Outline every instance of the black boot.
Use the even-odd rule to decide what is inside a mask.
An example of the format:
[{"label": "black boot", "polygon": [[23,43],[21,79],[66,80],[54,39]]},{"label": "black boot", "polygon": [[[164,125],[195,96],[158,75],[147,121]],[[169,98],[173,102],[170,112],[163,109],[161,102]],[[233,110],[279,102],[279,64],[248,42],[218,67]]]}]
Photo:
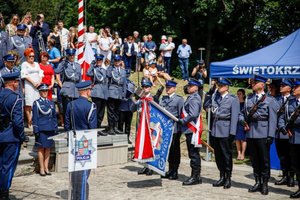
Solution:
[{"label": "black boot", "polygon": [[213,187],[219,187],[224,186],[225,180],[225,173],[224,172],[220,172],[220,179],[211,185],[213,185]]},{"label": "black boot", "polygon": [[171,174],[170,173],[169,180],[177,180],[178,178],[178,170],[177,169],[172,171],[174,172]]},{"label": "black boot", "polygon": [[98,137],[99,136],[107,136],[108,134],[107,133],[100,130],[97,132]]},{"label": "black boot", "polygon": [[161,176],[161,178],[168,179],[169,179],[170,175],[173,174],[173,170],[171,169],[170,168],[168,172],[166,172],[165,176]]},{"label": "black boot", "polygon": [[255,183],[252,187],[248,189],[248,192],[255,192],[260,191],[262,186],[261,185],[261,181],[260,177],[256,176],[258,177],[255,177]]},{"label": "black boot", "polygon": [[107,134],[112,135],[116,135],[116,134],[113,128],[111,127],[109,127],[109,129],[107,133]]},{"label": "black boot", "polygon": [[225,189],[229,189],[231,186],[231,172],[226,172],[225,175],[225,180],[223,188]]},{"label": "black boot", "polygon": [[139,175],[148,173],[147,172],[148,168],[144,167],[141,169],[139,169],[137,173]]},{"label": "black boot", "polygon": [[123,134],[125,133],[121,131],[115,126],[113,129],[116,134]]},{"label": "black boot", "polygon": [[261,190],[261,194],[264,195],[268,195],[268,191],[269,193],[268,188],[268,178],[263,178],[263,181]]},{"label": "black boot", "polygon": [[7,190],[0,190],[0,200],[10,200],[9,195],[9,191]]},{"label": "black boot", "polygon": [[294,172],[288,172],[287,181],[287,186],[290,187],[294,187],[295,185]]},{"label": "black boot", "polygon": [[192,169],[191,177],[189,178],[185,181],[183,183],[184,186],[194,185],[198,184],[202,184],[202,179],[200,177],[200,171]]},{"label": "black boot", "polygon": [[283,175],[281,179],[277,181],[275,181],[275,185],[286,185],[287,183],[287,171],[285,170],[283,170]]}]

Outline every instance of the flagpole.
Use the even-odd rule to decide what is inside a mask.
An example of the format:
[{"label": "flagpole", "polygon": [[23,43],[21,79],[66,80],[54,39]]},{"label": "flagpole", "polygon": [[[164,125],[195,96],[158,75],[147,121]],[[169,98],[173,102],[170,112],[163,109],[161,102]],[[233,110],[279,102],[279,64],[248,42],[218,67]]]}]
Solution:
[{"label": "flagpole", "polygon": [[82,0],[78,0],[78,46],[77,44],[78,52],[78,62],[81,66],[82,70],[82,79],[85,80],[86,68],[85,70],[84,61],[84,1]]}]

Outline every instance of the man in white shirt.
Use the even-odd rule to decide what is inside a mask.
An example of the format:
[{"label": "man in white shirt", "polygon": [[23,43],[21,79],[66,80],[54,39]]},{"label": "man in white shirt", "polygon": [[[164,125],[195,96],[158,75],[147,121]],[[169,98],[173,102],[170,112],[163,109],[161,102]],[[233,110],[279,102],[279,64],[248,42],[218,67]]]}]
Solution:
[{"label": "man in white shirt", "polygon": [[167,41],[166,42],[164,46],[164,48],[160,49],[162,52],[162,54],[164,61],[165,68],[167,69],[167,73],[170,74],[171,72],[170,66],[171,62],[172,52],[175,47],[175,44],[172,42],[173,38],[169,36]]},{"label": "man in white shirt", "polygon": [[90,31],[88,32],[86,32],[85,37],[86,41],[89,42],[94,52],[94,54],[97,54],[97,35],[94,31],[95,27],[94,29],[94,26],[90,25],[88,30]]},{"label": "man in white shirt", "polygon": [[68,40],[68,36],[69,32],[65,27],[64,29],[64,24],[62,20],[59,20],[57,24],[58,26],[59,34],[60,32],[62,43],[61,41],[62,45],[62,52],[64,55],[66,48],[67,50]]}]

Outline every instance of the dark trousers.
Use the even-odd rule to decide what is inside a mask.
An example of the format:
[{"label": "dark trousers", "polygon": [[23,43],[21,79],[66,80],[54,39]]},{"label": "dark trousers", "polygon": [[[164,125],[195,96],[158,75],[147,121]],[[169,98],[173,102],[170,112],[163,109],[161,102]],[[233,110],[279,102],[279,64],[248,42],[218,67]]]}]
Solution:
[{"label": "dark trousers", "polygon": [[107,102],[108,112],[108,121],[109,127],[117,127],[117,124],[119,120],[119,110],[120,100],[118,99],[108,98]]},{"label": "dark trousers", "polygon": [[17,165],[20,151],[20,143],[16,142],[11,142],[13,143],[0,143],[0,191],[8,191],[11,186],[12,179]]},{"label": "dark trousers", "polygon": [[133,56],[127,56],[126,54],[124,55],[125,69],[131,71],[132,66]]},{"label": "dark trousers", "polygon": [[170,148],[168,161],[169,163],[169,170],[178,170],[180,162],[181,157],[180,144],[181,132],[179,132],[174,134],[173,133],[173,137],[172,142]]},{"label": "dark trousers", "polygon": [[106,104],[106,100],[104,99],[93,97],[92,96],[92,101],[96,104],[97,110],[97,128],[100,128],[101,126],[102,121],[103,121],[105,110]]},{"label": "dark trousers", "polygon": [[188,151],[188,155],[190,159],[190,167],[196,172],[201,172],[201,165],[200,152],[199,154],[200,148],[193,147],[195,146],[191,144],[192,138],[192,134],[194,133],[187,133],[189,134],[185,134],[187,147]]},{"label": "dark trousers", "polygon": [[170,76],[171,71],[171,67],[170,63],[171,61],[171,57],[164,57],[164,61],[165,67],[167,71],[167,72]]},{"label": "dark trousers", "polygon": [[292,171],[291,162],[290,152],[290,148],[289,139],[275,139],[275,143],[277,151],[278,156],[280,161],[281,170],[287,172]]},{"label": "dark trousers", "polygon": [[71,199],[74,200],[87,200],[89,196],[89,188],[88,179],[90,174],[90,170],[82,170],[80,171],[70,172],[71,178],[72,190],[71,195]]},{"label": "dark trousers", "polygon": [[[131,130],[131,125],[133,114],[133,112],[131,111],[120,111],[118,126],[118,129],[124,132],[125,132],[125,135],[126,133],[129,138]],[[124,123],[125,125],[125,131],[124,128]]]},{"label": "dark trousers", "polygon": [[290,144],[290,151],[291,149],[290,153],[292,166],[293,171],[296,173],[297,181],[298,179],[298,184],[300,184],[299,181],[300,183],[300,161],[299,156],[300,148],[300,144]]},{"label": "dark trousers", "polygon": [[34,61],[36,62],[40,62],[40,55],[39,46],[33,45],[35,46],[32,46],[34,50]]},{"label": "dark trousers", "polygon": [[224,138],[216,138],[218,137],[211,136],[211,142],[212,146],[214,149],[215,158],[218,169],[221,173],[228,172],[232,173],[232,168],[233,164],[232,159],[232,146],[230,142],[228,137]]},{"label": "dark trousers", "polygon": [[261,177],[265,179],[269,179],[270,177],[270,157],[269,150],[270,152],[270,147],[266,142],[267,138],[247,138],[247,147],[249,150],[250,159],[252,164],[254,175],[256,177]]},{"label": "dark trousers", "polygon": [[68,103],[76,99],[77,98],[70,98],[65,96],[61,96],[63,110],[64,122],[66,121],[65,118],[65,116],[67,108]]}]

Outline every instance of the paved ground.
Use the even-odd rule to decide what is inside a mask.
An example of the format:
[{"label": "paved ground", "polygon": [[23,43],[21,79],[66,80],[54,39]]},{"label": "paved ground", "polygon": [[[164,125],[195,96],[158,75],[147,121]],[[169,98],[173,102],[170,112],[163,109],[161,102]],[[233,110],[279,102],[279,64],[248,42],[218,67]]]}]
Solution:
[{"label": "paved ground", "polygon": [[[228,190],[221,188],[215,188],[211,186],[212,182],[218,178],[218,173],[214,162],[210,162],[202,161],[202,170],[203,184],[186,187],[182,187],[182,182],[190,173],[189,160],[183,157],[179,172],[180,174],[179,180],[173,181],[162,179],[156,174],[152,176],[137,175],[137,171],[140,167],[139,163],[129,162],[125,164],[103,167],[97,169],[92,172],[89,179],[90,187],[90,199],[95,200],[104,200],[108,199],[125,200],[136,200],[161,199],[165,200],[170,199],[212,199],[214,200],[221,199],[288,199],[288,194],[297,190],[297,188],[279,187],[274,185],[274,178],[271,179],[270,188],[270,195],[264,196],[259,193],[248,193],[247,190],[254,182],[251,175],[251,167],[244,165],[234,165],[233,179],[232,188]],[[16,174],[17,177],[14,178],[11,190],[11,198],[28,200],[35,199],[66,199],[68,187],[68,173],[53,173],[52,176],[42,177],[29,171],[26,176]],[[279,173],[275,171],[271,174],[277,178]],[[22,170],[24,175],[25,169],[18,169],[18,171]]]}]

